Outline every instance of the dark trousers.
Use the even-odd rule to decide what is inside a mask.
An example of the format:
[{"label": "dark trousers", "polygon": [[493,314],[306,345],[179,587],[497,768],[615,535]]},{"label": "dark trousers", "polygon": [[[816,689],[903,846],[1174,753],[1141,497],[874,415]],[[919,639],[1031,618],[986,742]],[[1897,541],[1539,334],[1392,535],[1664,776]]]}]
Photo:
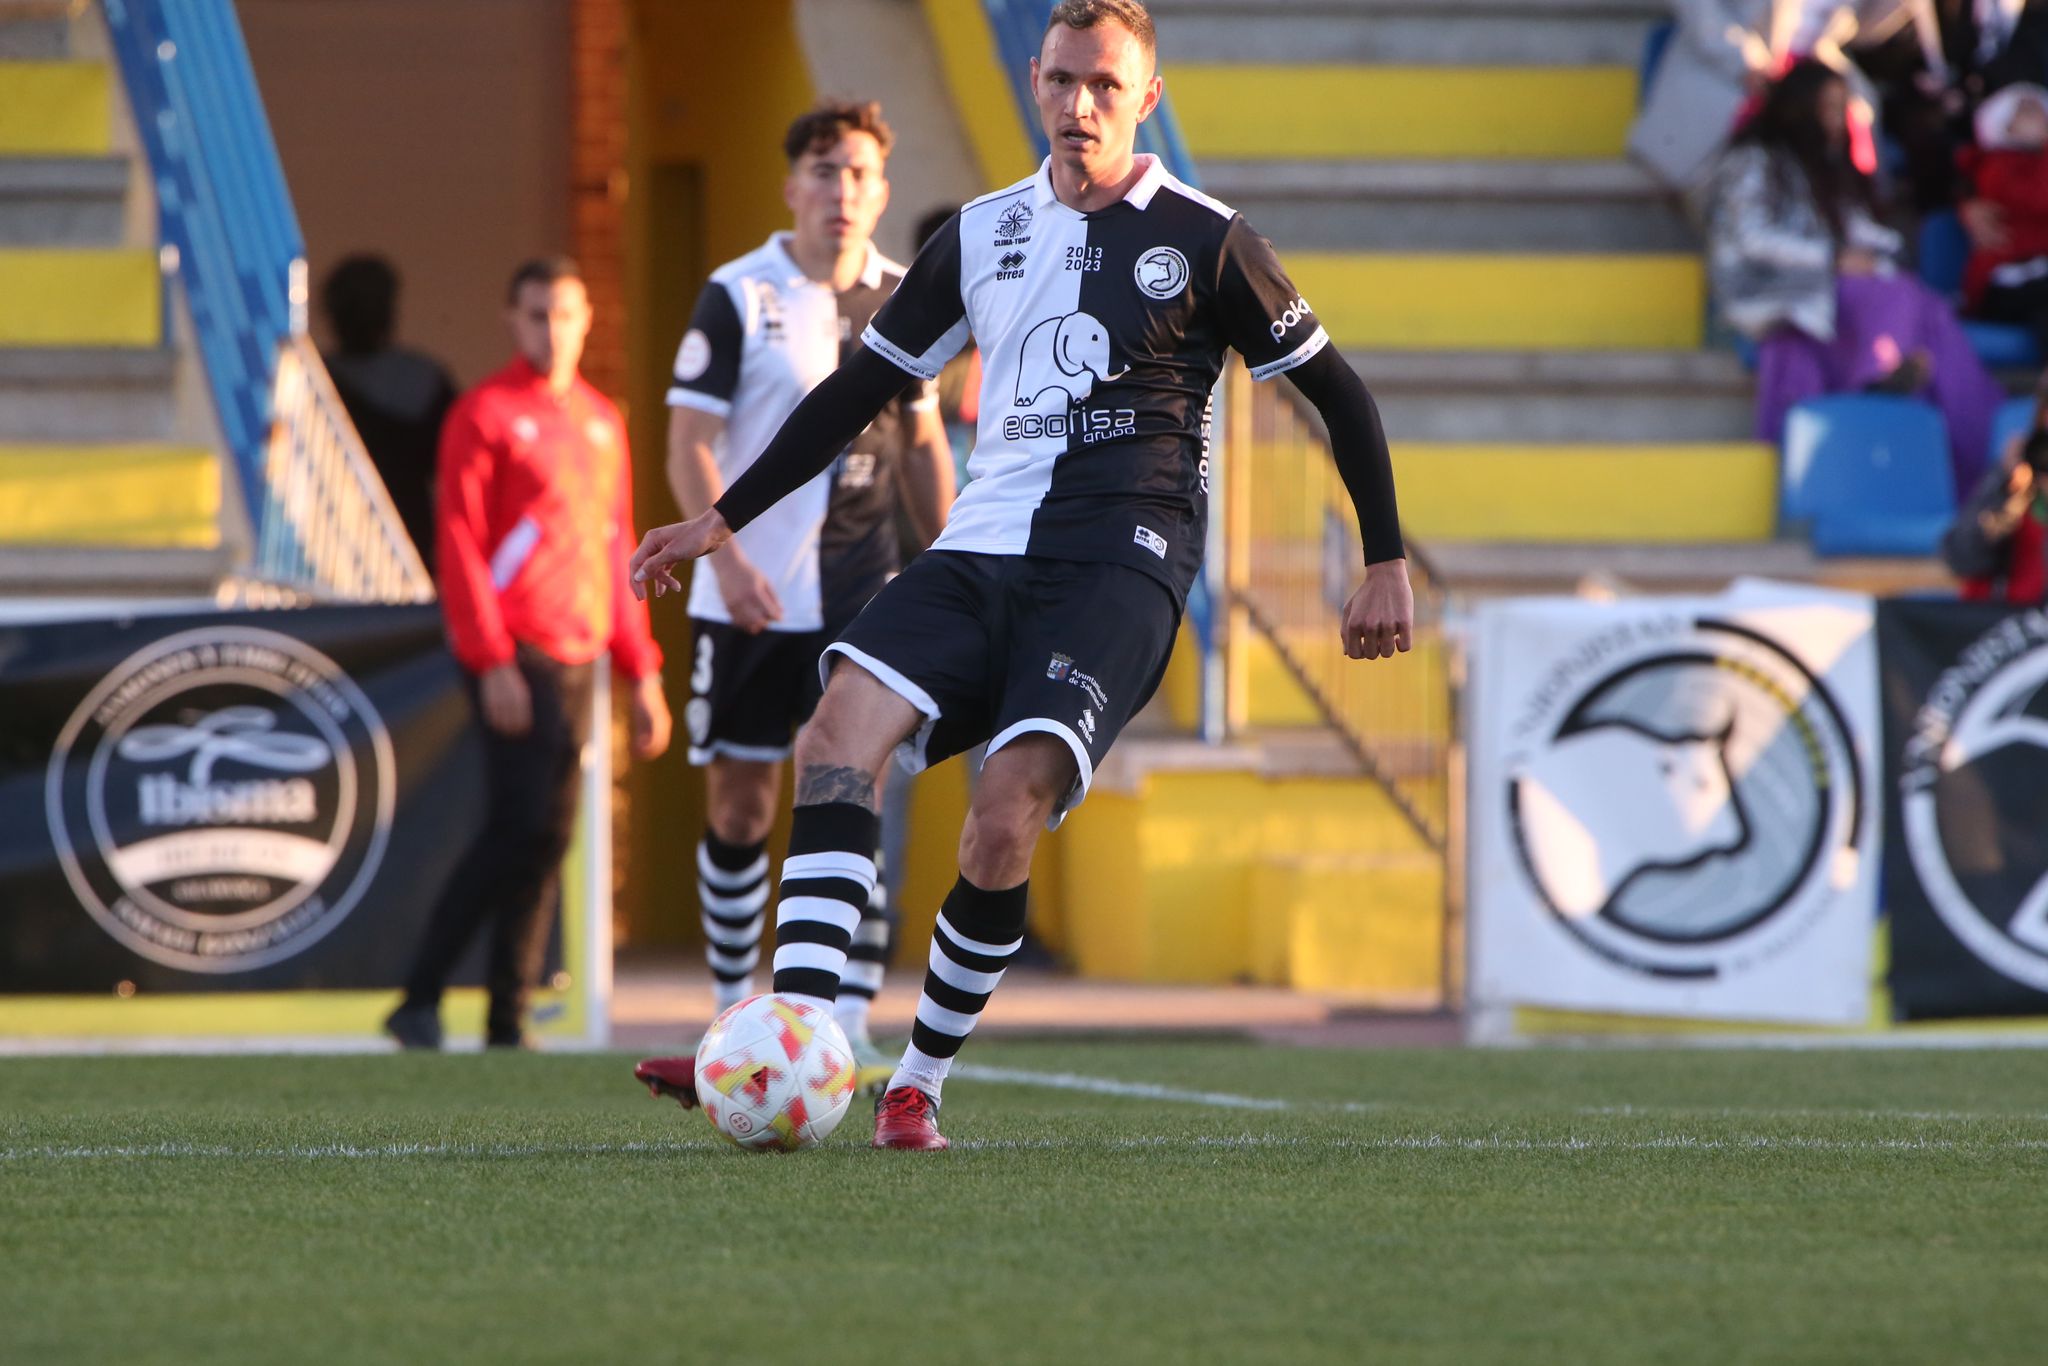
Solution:
[{"label": "dark trousers", "polygon": [[2048,354],[2048,277],[2041,277],[2017,286],[1990,285],[1985,291],[1977,314],[1986,321],[2023,325],[2030,329],[2044,352]]},{"label": "dark trousers", "polygon": [[[517,1042],[528,995],[542,968],[560,865],[572,836],[580,774],[580,755],[590,727],[592,665],[566,665],[522,644],[516,660],[532,694],[532,727],[525,736],[508,737],[484,727],[486,825],[446,886],[431,916],[406,984],[406,1005],[437,1006],[450,975],[475,934],[488,922],[491,932],[487,971],[489,998],[486,1040],[499,1043]],[[474,677],[468,682],[474,700],[481,690]]]}]

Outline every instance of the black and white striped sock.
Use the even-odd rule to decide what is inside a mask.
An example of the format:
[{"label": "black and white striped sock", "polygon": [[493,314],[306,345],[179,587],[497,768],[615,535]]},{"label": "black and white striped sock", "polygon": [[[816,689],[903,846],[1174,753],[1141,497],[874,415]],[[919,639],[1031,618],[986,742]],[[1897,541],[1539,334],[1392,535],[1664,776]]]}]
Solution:
[{"label": "black and white striped sock", "polygon": [[868,1037],[870,1008],[882,985],[894,935],[896,917],[890,902],[885,878],[880,875],[881,859],[877,854],[878,878],[848,949],[846,967],[835,1006],[835,1018],[851,1040],[859,1041]]},{"label": "black and white striped sock", "polygon": [[988,891],[973,886],[963,876],[948,895],[937,919],[911,1040],[889,1087],[913,1086],[938,1100],[948,1070],[1021,944],[1026,917],[1028,882],[1006,890]]},{"label": "black and white striped sock", "polygon": [[707,830],[697,849],[698,887],[707,959],[713,978],[715,1012],[721,1012],[753,993],[753,973],[758,963],[768,894],[766,844],[729,845]]},{"label": "black and white striped sock", "polygon": [[848,948],[877,880],[873,856],[878,834],[878,817],[871,811],[855,803],[835,802],[795,807],[788,857],[784,861],[777,913],[773,984],[776,993],[807,997],[830,1010],[846,968]]}]

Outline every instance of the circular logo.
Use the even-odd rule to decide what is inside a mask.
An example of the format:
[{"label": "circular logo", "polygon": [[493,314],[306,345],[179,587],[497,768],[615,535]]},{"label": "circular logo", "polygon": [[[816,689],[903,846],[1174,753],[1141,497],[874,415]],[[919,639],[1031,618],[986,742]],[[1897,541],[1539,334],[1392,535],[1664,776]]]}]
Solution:
[{"label": "circular logo", "polygon": [[1559,719],[1542,727],[1512,767],[1508,793],[1510,823],[1524,873],[1557,922],[1603,957],[1651,975],[1713,977],[1763,961],[1785,947],[1826,908],[1829,892],[1854,881],[1864,819],[1860,769],[1847,723],[1822,681],[1775,642],[1743,626],[1700,618],[1653,637],[1609,644],[1612,659],[1578,690],[1558,693]]},{"label": "circular logo", "polygon": [[1155,300],[1168,300],[1179,296],[1186,287],[1189,277],[1188,261],[1180,251],[1172,247],[1160,246],[1146,251],[1138,258],[1134,272],[1135,282],[1142,293]]},{"label": "circular logo", "polygon": [[685,725],[692,745],[701,748],[706,744],[709,734],[712,710],[712,703],[707,697],[700,696],[691,698],[684,708]]},{"label": "circular logo", "polygon": [[700,378],[707,370],[711,359],[711,348],[708,339],[700,329],[692,328],[685,334],[678,351],[675,368],[675,378],[683,382],[691,382]]},{"label": "circular logo", "polygon": [[1984,963],[2013,981],[2048,992],[2048,871],[2040,838],[2048,808],[2048,614],[2032,612],[2005,619],[1960,654],[1958,663],[1939,677],[1918,713],[1903,751],[1900,779],[1900,811],[1907,855],[1930,904],[1951,933]]},{"label": "circular logo", "polygon": [[331,659],[291,637],[254,627],[191,630],[156,641],[119,664],[80,703],[60,733],[46,772],[45,801],[52,837],[67,878],[85,910],[113,937],[143,957],[170,967],[206,973],[240,973],[273,964],[308,949],[345,919],[370,885],[387,844],[395,799],[395,764],[389,734],[364,693]]}]

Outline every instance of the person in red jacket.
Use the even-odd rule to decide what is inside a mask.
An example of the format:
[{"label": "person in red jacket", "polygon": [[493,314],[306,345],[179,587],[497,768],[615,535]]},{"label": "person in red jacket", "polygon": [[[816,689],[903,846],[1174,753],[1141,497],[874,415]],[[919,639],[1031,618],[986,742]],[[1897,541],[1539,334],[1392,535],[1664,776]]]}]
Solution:
[{"label": "person in red jacket", "polygon": [[1946,564],[1960,581],[1959,596],[1968,601],[2001,601],[2020,606],[2039,605],[2048,599],[2048,373],[2037,388],[2033,419],[2028,429],[2012,441],[1999,466],[1986,474],[1947,532],[1941,548]]},{"label": "person in red jacket", "polygon": [[617,409],[577,373],[592,314],[576,264],[557,258],[522,264],[510,282],[508,316],[519,356],[458,401],[443,428],[438,464],[436,522],[441,601],[454,655],[469,675],[485,729],[486,827],[451,878],[427,925],[399,1008],[386,1020],[386,1031],[407,1049],[440,1047],[439,1001],[449,976],[473,936],[489,922],[487,1046],[522,1046],[526,999],[543,963],[554,879],[571,837],[582,747],[589,732],[593,661],[605,651],[630,683],[633,753],[650,760],[665,751],[671,727],[645,604],[635,599],[625,569],[636,541],[626,431]]},{"label": "person in red jacket", "polygon": [[1961,209],[1974,246],[1963,278],[1967,311],[1971,316],[2030,327],[2043,349],[2048,351],[2048,88],[2015,84],[1986,99],[1977,116],[1978,147],[1966,149],[1959,160],[1975,183],[1975,197]]}]

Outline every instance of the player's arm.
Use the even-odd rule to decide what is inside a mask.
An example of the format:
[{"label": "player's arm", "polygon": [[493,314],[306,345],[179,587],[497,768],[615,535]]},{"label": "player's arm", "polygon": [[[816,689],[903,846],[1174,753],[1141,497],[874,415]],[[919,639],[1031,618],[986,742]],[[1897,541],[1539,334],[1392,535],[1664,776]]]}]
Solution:
[{"label": "player's arm", "polygon": [[[670,408],[666,469],[671,492],[687,518],[710,508],[725,491],[724,479],[716,458],[716,444],[725,431],[740,384],[745,346],[745,326],[730,288],[715,279],[706,285],[678,350],[667,400]],[[782,618],[783,610],[772,583],[751,561],[740,544],[731,544],[711,559],[721,598],[735,627],[756,634]]]},{"label": "player's arm", "polygon": [[936,384],[922,381],[911,398],[906,399],[905,406],[911,438],[906,460],[899,464],[899,490],[921,541],[928,547],[943,530],[956,492],[952,447],[940,410]]},{"label": "player's arm", "polygon": [[821,472],[913,380],[934,381],[945,362],[965,344],[969,334],[961,290],[958,217],[921,251],[902,282],[863,334],[862,347],[804,398],[758,458],[707,511],[685,522],[649,531],[633,559],[633,582],[637,593],[652,584],[657,595],[681,588],[668,567],[718,550],[741,528]]},{"label": "player's arm", "polygon": [[1365,581],[1345,605],[1340,629],[1347,656],[1371,660],[1407,651],[1412,643],[1413,603],[1400,531],[1390,453],[1375,402],[1351,366],[1332,348],[1327,333],[1282,268],[1271,245],[1239,216],[1230,223],[1219,256],[1215,290],[1224,334],[1243,357],[1255,381],[1287,375],[1320,414],[1330,434],[1333,457],[1353,503],[1364,549]]},{"label": "player's arm", "polygon": [[1329,434],[1333,458],[1353,505],[1364,550],[1366,582],[1347,604],[1343,625],[1346,653],[1353,658],[1377,658],[1409,650],[1412,641],[1413,603],[1400,527],[1390,452],[1376,404],[1355,370],[1334,348],[1327,347],[1286,373],[1289,379],[1319,413]]},{"label": "player's arm", "polygon": [[651,582],[657,595],[682,588],[668,567],[715,552],[728,544],[734,533],[828,468],[837,455],[863,431],[906,384],[905,371],[863,347],[803,398],[759,457],[707,511],[687,521],[649,531],[632,561],[634,591],[643,594]]}]

